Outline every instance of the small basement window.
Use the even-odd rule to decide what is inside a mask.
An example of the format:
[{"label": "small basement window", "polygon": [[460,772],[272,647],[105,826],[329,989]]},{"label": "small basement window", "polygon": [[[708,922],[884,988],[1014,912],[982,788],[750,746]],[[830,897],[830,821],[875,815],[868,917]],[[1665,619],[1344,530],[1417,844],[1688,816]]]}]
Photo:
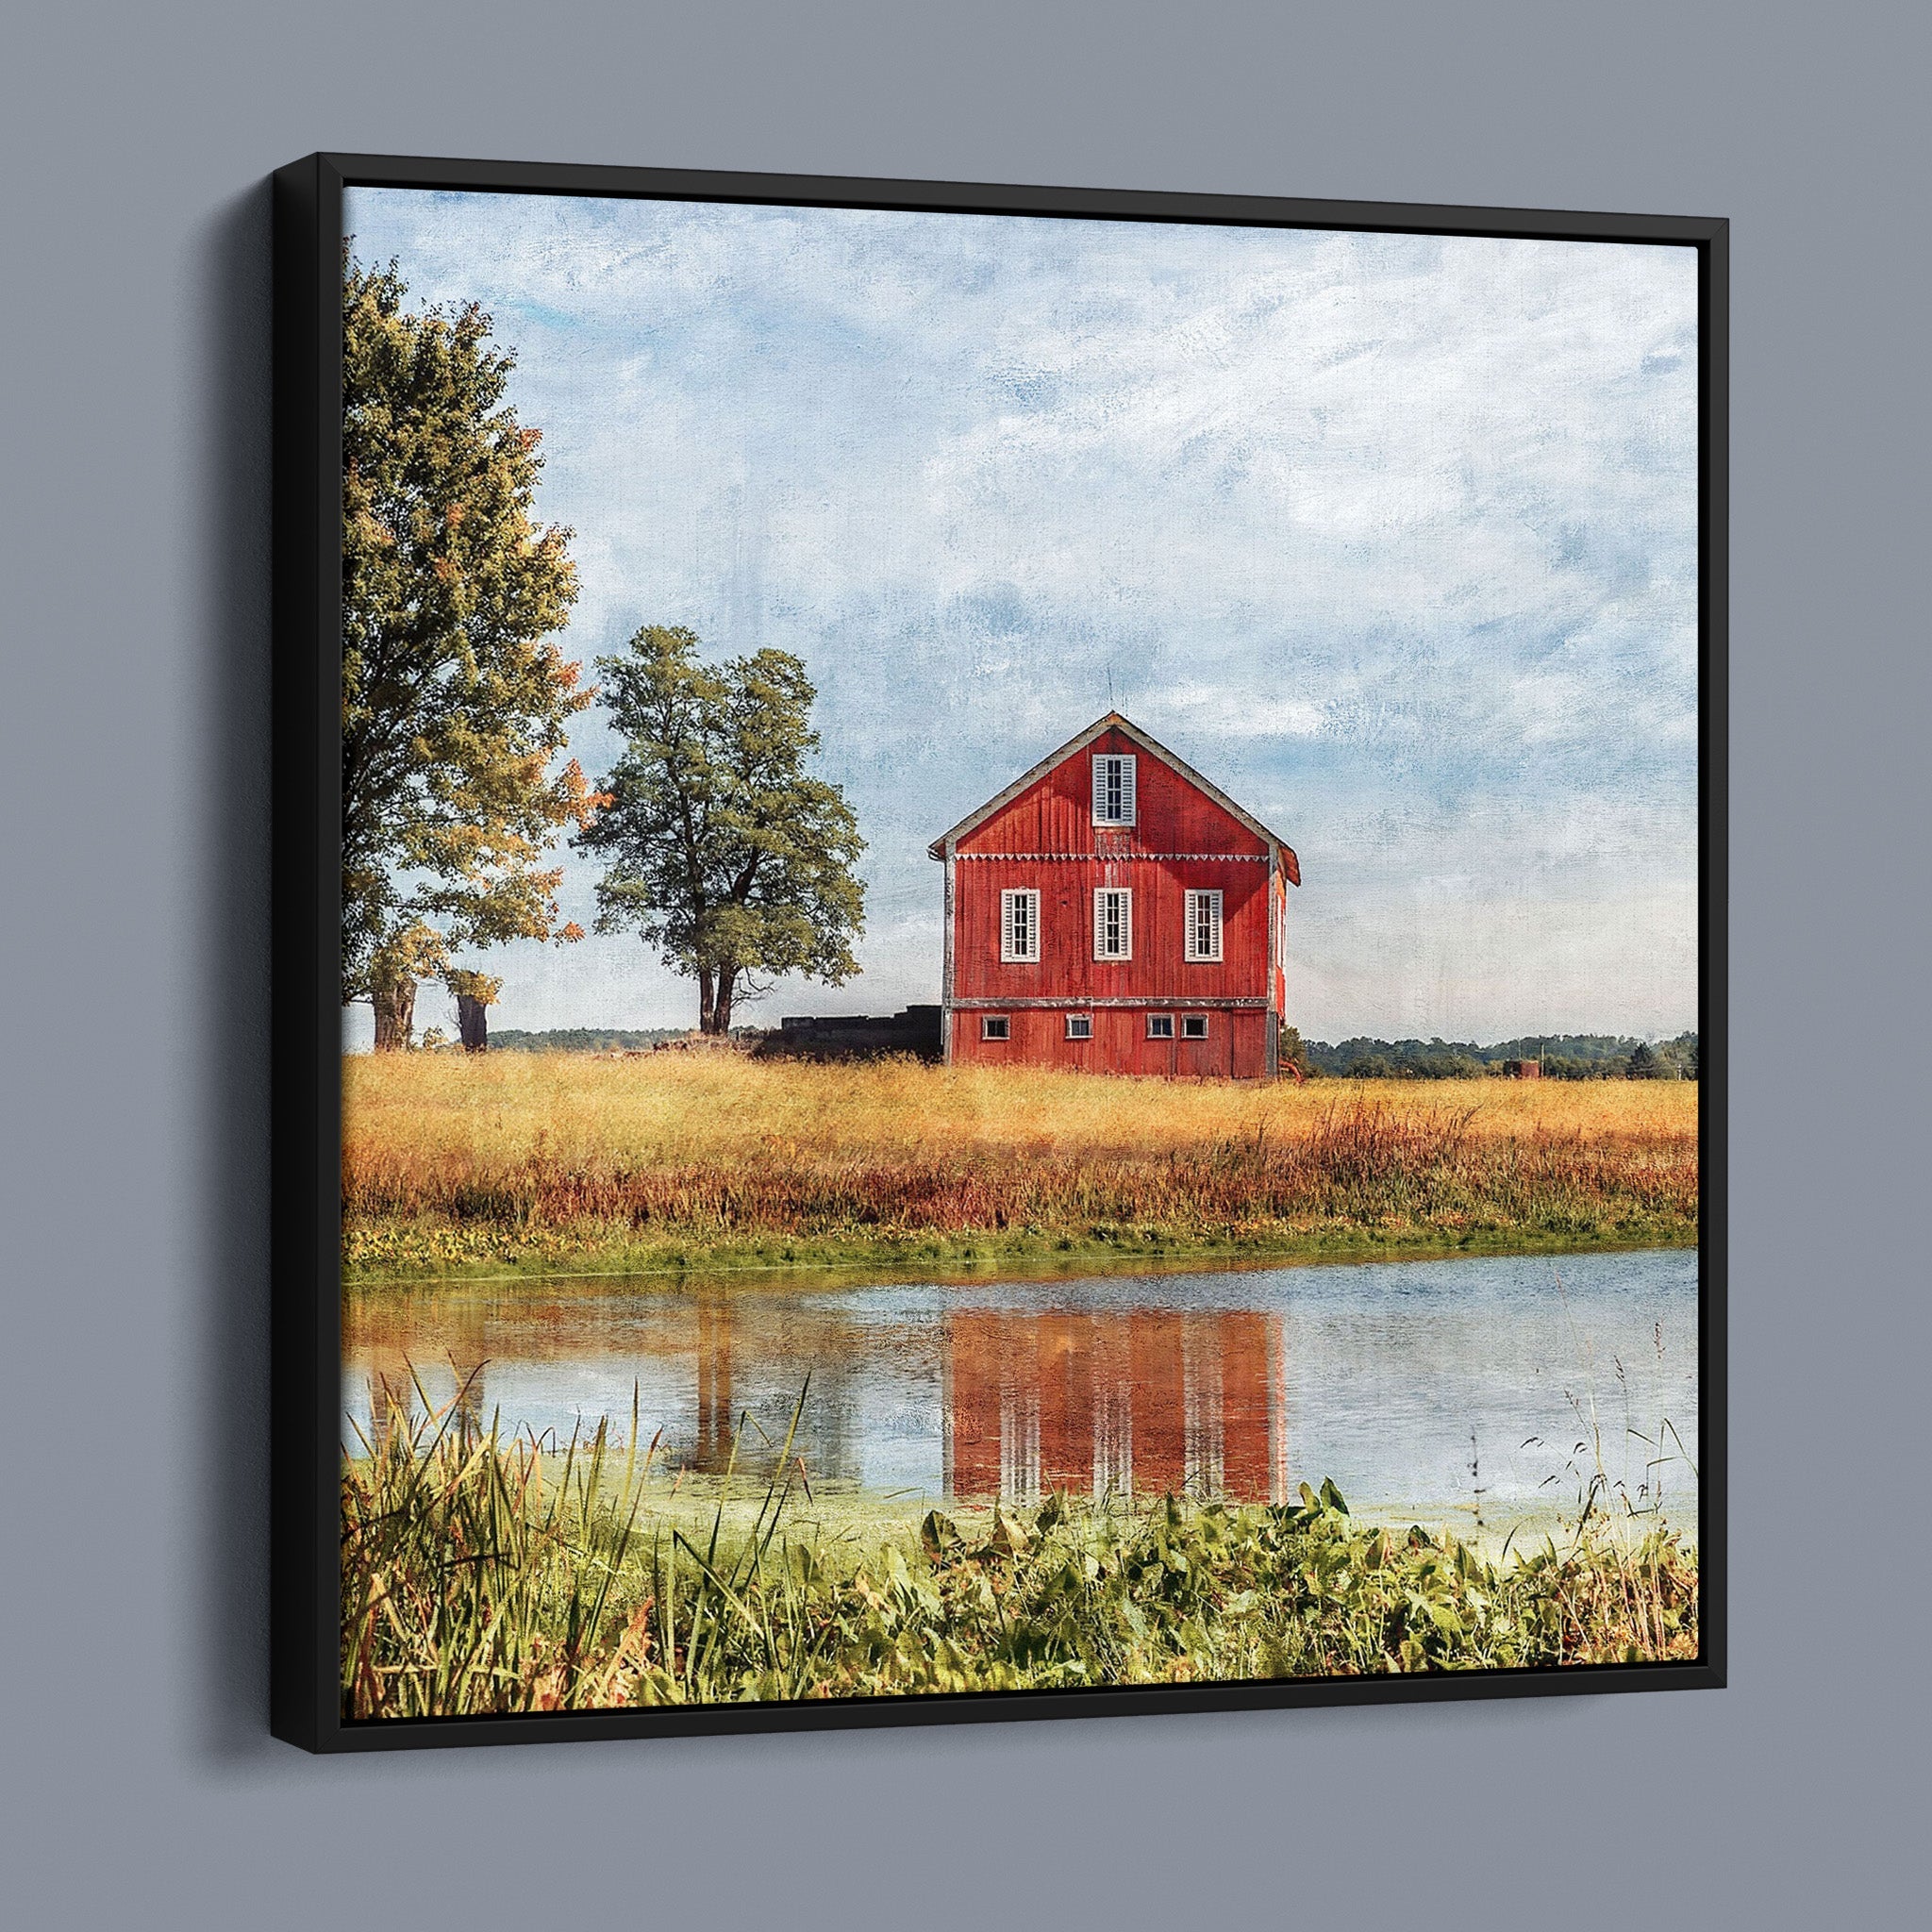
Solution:
[{"label": "small basement window", "polygon": [[1091,1016],[1088,1014],[1068,1014],[1066,1027],[1066,1038],[1071,1041],[1086,1041],[1091,1038],[1092,1026]]},{"label": "small basement window", "polygon": [[1149,1014],[1146,1036],[1152,1040],[1172,1040],[1174,1036],[1174,1016],[1170,1014]]},{"label": "small basement window", "polygon": [[991,1041],[1005,1041],[1010,1038],[1010,1017],[1004,1015],[984,1015],[982,1019],[982,1040]]},{"label": "small basement window", "polygon": [[1191,1040],[1205,1040],[1208,1036],[1208,1026],[1207,1014],[1190,1014],[1182,1017],[1182,1038]]}]

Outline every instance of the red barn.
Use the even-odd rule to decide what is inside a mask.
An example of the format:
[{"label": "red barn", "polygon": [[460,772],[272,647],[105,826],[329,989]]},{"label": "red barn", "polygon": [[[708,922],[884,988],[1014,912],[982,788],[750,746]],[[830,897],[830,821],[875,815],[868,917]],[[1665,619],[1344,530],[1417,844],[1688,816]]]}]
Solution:
[{"label": "red barn", "polygon": [[1119,714],[1110,711],[944,834],[928,850],[945,868],[943,1048],[948,1064],[1022,1062],[1121,1074],[1257,1078],[1275,1073],[1285,994],[1286,885],[1301,883],[1295,852],[1222,791]]}]

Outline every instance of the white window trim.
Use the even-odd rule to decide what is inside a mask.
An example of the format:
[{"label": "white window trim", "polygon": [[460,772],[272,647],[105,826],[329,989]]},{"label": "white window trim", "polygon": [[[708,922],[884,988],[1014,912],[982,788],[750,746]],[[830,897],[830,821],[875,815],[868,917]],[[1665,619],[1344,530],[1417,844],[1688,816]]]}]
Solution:
[{"label": "white window trim", "polygon": [[[1148,1013],[1147,1018],[1147,1039],[1152,1040],[1171,1040],[1175,1038],[1174,1016],[1171,1013]],[[1158,1022],[1164,1022],[1167,1030],[1163,1032],[1155,1031]]]},{"label": "white window trim", "polygon": [[[1208,1016],[1205,1014],[1184,1014],[1181,1019],[1180,1038],[1203,1040],[1208,1038]],[[1198,1025],[1198,1032],[1190,1032],[1189,1027]]]},{"label": "white window trim", "polygon": [[[1097,887],[1094,891],[1092,919],[1093,958],[1097,962],[1119,963],[1131,961],[1133,957],[1133,914],[1131,888]],[[1108,893],[1117,894],[1121,902],[1123,950],[1116,952],[1104,951],[1102,947],[1105,929],[1104,898]]]},{"label": "white window trim", "polygon": [[[1184,895],[1185,934],[1184,956],[1187,961],[1198,963],[1218,963],[1223,960],[1224,894],[1222,891],[1189,889]],[[1205,952],[1198,947],[1198,921],[1199,908],[1202,901],[1212,901],[1213,949]]]},{"label": "white window trim", "polygon": [[[1115,753],[1092,754],[1091,769],[1091,798],[1092,822],[1095,826],[1134,826],[1138,820],[1137,755]],[[1119,816],[1109,815],[1105,809],[1107,799],[1107,767],[1114,761],[1120,765],[1122,811]]]},{"label": "white window trim", "polygon": [[[1091,1040],[1091,1015],[1088,1013],[1069,1013],[1066,1017],[1066,1040],[1083,1041]],[[1076,1024],[1084,1027],[1084,1031],[1074,1031]]]},{"label": "white window trim", "polygon": [[[1003,963],[1038,963],[1041,956],[1040,916],[1041,893],[1036,889],[1004,889],[1001,892],[1001,959]],[[1030,941],[1030,950],[1020,950],[1015,943],[1014,908],[1021,901],[1027,902],[1027,936]]]},{"label": "white window trim", "polygon": [[[1010,1041],[1010,1019],[1008,1015],[982,1014],[982,1041],[1007,1042]],[[991,1030],[996,1025],[1005,1030],[997,1032]]]}]

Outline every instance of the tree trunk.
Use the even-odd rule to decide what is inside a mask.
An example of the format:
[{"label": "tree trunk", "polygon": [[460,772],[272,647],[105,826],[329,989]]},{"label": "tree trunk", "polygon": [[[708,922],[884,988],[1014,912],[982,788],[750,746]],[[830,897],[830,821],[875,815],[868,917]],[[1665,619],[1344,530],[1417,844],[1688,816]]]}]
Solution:
[{"label": "tree trunk", "polygon": [[736,974],[736,968],[726,967],[720,970],[713,1009],[713,1024],[708,1030],[719,1038],[727,1036],[730,1028]]},{"label": "tree trunk", "polygon": [[487,1005],[474,994],[464,992],[457,995],[459,1035],[462,1046],[470,1053],[481,1053],[488,1050]]},{"label": "tree trunk", "polygon": [[700,1033],[708,1035],[713,1031],[714,982],[712,971],[708,965],[702,964],[697,968],[700,996]]},{"label": "tree trunk", "polygon": [[375,1023],[375,1047],[378,1051],[405,1050],[411,1044],[413,1030],[413,1010],[418,983],[408,975],[382,974],[377,976],[371,991]]}]

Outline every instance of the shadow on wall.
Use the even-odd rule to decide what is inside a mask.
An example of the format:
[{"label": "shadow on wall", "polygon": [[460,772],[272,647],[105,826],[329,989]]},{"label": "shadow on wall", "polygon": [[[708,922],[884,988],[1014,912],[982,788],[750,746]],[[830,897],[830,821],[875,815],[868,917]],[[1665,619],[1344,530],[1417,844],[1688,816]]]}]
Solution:
[{"label": "shadow on wall", "polygon": [[201,400],[200,441],[186,470],[195,482],[195,555],[202,599],[199,709],[203,741],[192,908],[202,1008],[196,1016],[203,1296],[193,1332],[195,1477],[176,1489],[190,1516],[175,1542],[195,1573],[184,1596],[195,1607],[186,1672],[202,1756],[229,1762],[280,1752],[267,1735],[268,1128],[270,712],[271,197],[266,179],[215,211],[201,234],[192,270],[192,393]]}]

